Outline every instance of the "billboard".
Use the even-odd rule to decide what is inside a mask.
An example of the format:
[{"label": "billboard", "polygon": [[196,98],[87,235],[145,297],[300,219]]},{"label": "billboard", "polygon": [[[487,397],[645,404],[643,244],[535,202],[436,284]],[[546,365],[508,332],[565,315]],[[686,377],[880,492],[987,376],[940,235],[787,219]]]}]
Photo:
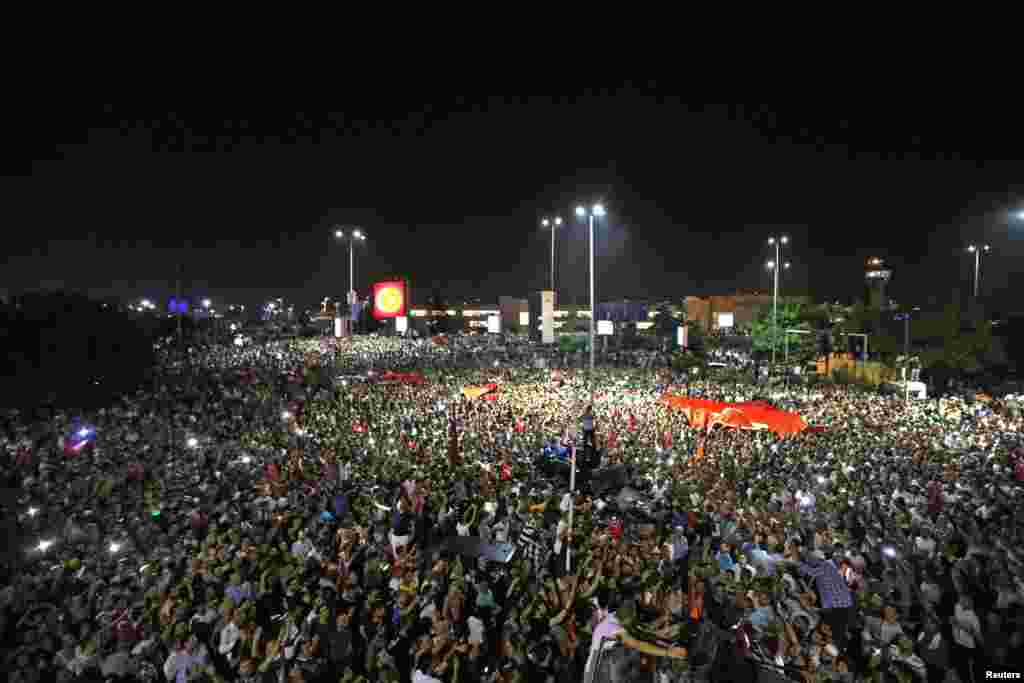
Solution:
[{"label": "billboard", "polygon": [[598,320],[597,323],[597,335],[613,335],[613,322],[609,320]]},{"label": "billboard", "polygon": [[373,317],[378,320],[402,317],[407,315],[406,283],[400,279],[375,283],[372,289]]},{"label": "billboard", "polygon": [[555,295],[554,291],[546,290],[541,292],[541,299],[542,343],[549,344],[554,342],[554,315]]},{"label": "billboard", "polygon": [[717,328],[732,328],[734,325],[734,313],[717,313]]}]

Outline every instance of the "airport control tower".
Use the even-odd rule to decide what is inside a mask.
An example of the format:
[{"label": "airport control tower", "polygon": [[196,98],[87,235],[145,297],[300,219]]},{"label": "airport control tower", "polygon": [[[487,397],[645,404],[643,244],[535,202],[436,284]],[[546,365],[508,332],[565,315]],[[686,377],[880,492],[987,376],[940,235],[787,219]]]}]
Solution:
[{"label": "airport control tower", "polygon": [[882,259],[875,257],[868,260],[865,273],[866,295],[865,300],[869,308],[876,309],[888,308],[889,302],[886,291],[888,282],[891,278],[892,271],[886,267]]}]

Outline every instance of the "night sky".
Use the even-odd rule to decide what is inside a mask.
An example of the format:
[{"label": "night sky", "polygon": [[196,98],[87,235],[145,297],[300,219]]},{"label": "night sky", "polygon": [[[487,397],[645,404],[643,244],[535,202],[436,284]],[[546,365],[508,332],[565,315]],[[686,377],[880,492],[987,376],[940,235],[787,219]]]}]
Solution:
[{"label": "night sky", "polygon": [[1024,153],[1013,117],[887,107],[818,109],[763,106],[685,106],[673,100],[630,91],[616,95],[547,99],[454,98],[429,105],[343,106],[301,113],[166,107],[144,111],[112,105],[80,110],[27,111],[7,127],[0,201],[6,244],[1,291],[64,287],[101,296],[163,298],[172,294],[181,263],[186,293],[250,305],[277,295],[310,307],[327,294],[342,296],[348,285],[348,248],[332,239],[333,223],[361,224],[370,238],[356,253],[356,285],[363,295],[371,281],[396,274],[411,278],[415,298],[422,301],[437,287],[450,300],[517,295],[548,286],[551,235],[539,226],[543,215],[561,215],[570,223],[557,234],[556,284],[562,301],[587,301],[587,231],[571,214],[576,201],[604,201],[610,214],[597,228],[598,299],[724,294],[767,287],[768,235],[790,234],[792,267],[782,291],[846,300],[862,294],[864,261],[877,254],[893,267],[892,296],[903,303],[940,304],[971,289],[973,261],[963,250],[973,240],[994,246],[982,267],[983,294],[996,311],[1024,310],[1012,293],[1024,290],[1024,223],[1010,217],[1024,206]]}]

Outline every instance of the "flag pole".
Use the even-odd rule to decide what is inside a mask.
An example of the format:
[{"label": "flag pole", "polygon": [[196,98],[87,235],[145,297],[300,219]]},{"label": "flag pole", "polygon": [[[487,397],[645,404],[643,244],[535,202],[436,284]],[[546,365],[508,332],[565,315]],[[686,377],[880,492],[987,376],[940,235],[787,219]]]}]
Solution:
[{"label": "flag pole", "polygon": [[576,467],[576,449],[574,444],[573,446],[570,464],[571,468],[570,473],[570,503],[568,529],[569,533],[569,537],[566,545],[567,549],[566,560],[566,574],[571,573],[572,538],[573,528],[573,520],[575,503],[574,498]]}]

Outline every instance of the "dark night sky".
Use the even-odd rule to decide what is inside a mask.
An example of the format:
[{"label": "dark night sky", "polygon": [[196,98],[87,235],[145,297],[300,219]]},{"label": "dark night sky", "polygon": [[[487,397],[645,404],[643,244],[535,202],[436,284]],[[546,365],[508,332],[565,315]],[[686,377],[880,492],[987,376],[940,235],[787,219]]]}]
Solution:
[{"label": "dark night sky", "polygon": [[[995,251],[983,264],[983,290],[997,310],[1020,309],[1011,293],[1024,290],[1024,271],[1014,266],[1024,254],[1024,222],[1009,221],[1010,212],[1024,207],[1024,156],[1013,120],[890,108],[814,110],[768,107],[695,107],[636,93],[532,101],[465,99],[372,112],[337,106],[338,113],[245,113],[179,109],[142,112],[109,105],[55,119],[31,111],[7,128],[5,177],[0,180],[0,202],[7,248],[0,291],[62,286],[102,295],[162,298],[172,293],[179,262],[185,264],[185,291],[248,304],[281,295],[310,306],[326,294],[342,295],[348,285],[348,251],[331,238],[332,223],[360,223],[371,237],[356,255],[357,289],[364,294],[370,281],[397,273],[411,278],[417,300],[426,297],[437,282],[448,297],[518,295],[547,286],[551,237],[538,226],[541,216],[558,212],[569,220],[575,201],[602,199],[611,213],[597,231],[598,299],[706,294],[767,287],[765,237],[776,231],[791,234],[793,267],[784,289],[824,298],[859,296],[865,259],[881,255],[895,270],[891,291],[897,300],[939,304],[970,288],[973,262],[962,249],[969,241],[987,240]],[[557,237],[557,286],[563,299],[586,301],[586,230],[572,219]]]}]

